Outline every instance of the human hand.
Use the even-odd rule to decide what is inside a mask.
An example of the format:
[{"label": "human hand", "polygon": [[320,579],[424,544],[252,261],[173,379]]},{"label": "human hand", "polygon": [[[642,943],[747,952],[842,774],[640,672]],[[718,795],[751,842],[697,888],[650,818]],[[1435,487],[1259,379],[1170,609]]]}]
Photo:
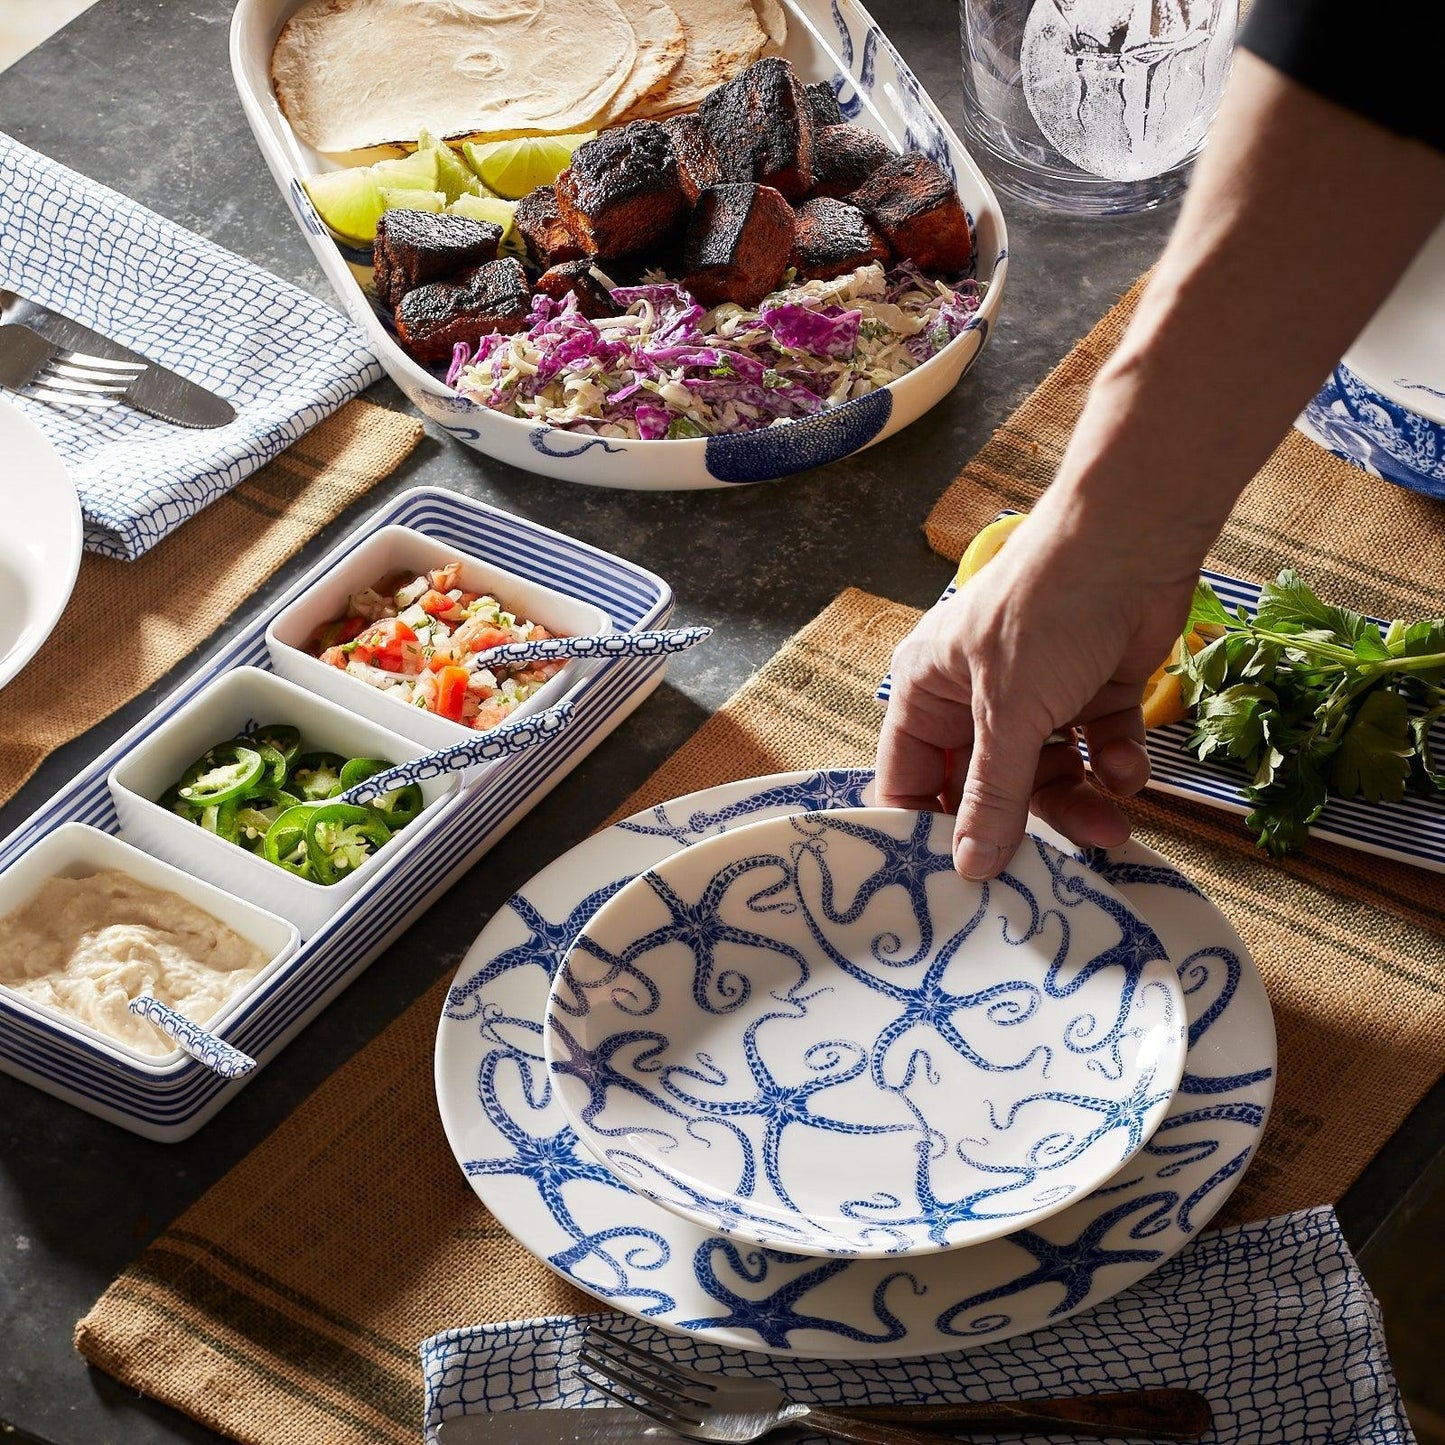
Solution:
[{"label": "human hand", "polygon": [[997,875],[1022,839],[1030,810],[1080,845],[1115,846],[1128,838],[1128,819],[1089,779],[1071,729],[1081,727],[1096,777],[1114,794],[1134,794],[1150,776],[1140,706],[1143,687],[1182,630],[1195,580],[1188,570],[1162,584],[1145,550],[1123,538],[1094,537],[1083,531],[1057,531],[1031,517],[1011,537],[1007,546],[952,598],[930,610],[893,655],[891,697],[878,745],[874,801],[885,806],[957,811],[953,856],[960,874],[977,880]]}]

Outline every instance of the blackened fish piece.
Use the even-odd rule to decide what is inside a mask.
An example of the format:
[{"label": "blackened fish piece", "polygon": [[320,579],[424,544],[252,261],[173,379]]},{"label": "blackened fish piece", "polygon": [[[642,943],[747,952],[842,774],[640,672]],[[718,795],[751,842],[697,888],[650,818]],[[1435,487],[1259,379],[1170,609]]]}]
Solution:
[{"label": "blackened fish piece", "polygon": [[935,162],[919,153],[894,158],[881,166],[846,199],[863,211],[882,233],[895,259],[911,261],[921,269],[950,274],[965,271],[971,258],[971,243],[966,214],[950,178]]},{"label": "blackened fish piece", "polygon": [[794,223],[792,208],[775,188],[748,183],[731,183],[703,190],[689,224],[684,251],[685,287],[707,307],[728,301],[754,308],[780,282],[792,250]]},{"label": "blackened fish piece", "polygon": [[845,123],[815,130],[813,145],[814,195],[842,198],[854,191],[879,167],[894,157],[895,153],[880,136],[859,126]]},{"label": "blackened fish piece", "polygon": [[578,259],[585,254],[585,249],[564,222],[560,214],[554,186],[548,185],[536,188],[517,203],[513,213],[513,224],[522,237],[533,262],[544,270],[554,265]]},{"label": "blackened fish piece", "polygon": [[556,181],[557,204],[562,219],[587,252],[603,257],[618,256],[663,242],[681,218],[687,205],[668,133],[658,122],[643,120],[605,131],[573,152],[571,164]]},{"label": "blackened fish piece", "polygon": [[395,313],[399,338],[414,357],[428,364],[450,363],[455,344],[463,341],[474,348],[481,337],[495,332],[513,333],[523,328],[530,309],[530,296],[523,267],[515,258],[508,257],[486,263],[465,274],[457,283],[436,282],[407,291]]},{"label": "blackened fish piece", "polygon": [[804,86],[804,94],[810,117],[815,130],[825,127],[844,123],[845,118],[841,109],[837,96],[828,82],[822,81]]},{"label": "blackened fish piece", "polygon": [[561,301],[570,291],[577,299],[577,308],[581,315],[590,319],[615,316],[621,313],[621,308],[613,301],[610,289],[595,273],[595,263],[590,257],[560,264],[548,269],[537,281],[536,290]]},{"label": "blackened fish piece", "polygon": [[819,197],[806,202],[795,213],[795,236],[791,262],[803,279],[830,279],[871,263],[886,263],[889,255],[887,244],[861,211],[847,203],[833,198]]},{"label": "blackened fish piece", "polygon": [[692,206],[703,189],[723,181],[719,156],[712,139],[697,113],[689,112],[664,119],[660,123],[668,134],[677,166],[679,179],[687,204]]},{"label": "blackened fish piece", "polygon": [[725,183],[750,180],[776,189],[790,199],[798,199],[810,192],[813,183],[812,120],[804,91],[790,63],[780,57],[765,57],[705,97],[698,112],[716,147]]},{"label": "blackened fish piece", "polygon": [[407,291],[425,284],[459,276],[464,271],[496,258],[503,230],[495,224],[460,216],[400,208],[386,211],[379,219],[373,247],[374,278],[378,296],[393,311]]}]

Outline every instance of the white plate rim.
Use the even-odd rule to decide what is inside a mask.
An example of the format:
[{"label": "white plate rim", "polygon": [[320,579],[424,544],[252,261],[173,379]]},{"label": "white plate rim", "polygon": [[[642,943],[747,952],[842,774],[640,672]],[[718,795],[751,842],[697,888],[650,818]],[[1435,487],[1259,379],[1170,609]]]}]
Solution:
[{"label": "white plate rim", "polygon": [[0,689],[13,680],[50,636],[69,602],[83,555],[84,534],[81,508],[76,488],[60,457],[38,426],[9,400],[0,397],[0,454],[6,455],[13,467],[12,478],[26,474],[20,484],[28,490],[38,487],[44,490],[40,505],[57,507],[59,526],[53,539],[60,555],[53,590],[44,589],[50,600],[39,621],[28,628],[16,646],[0,658]]},{"label": "white plate rim", "polygon": [[[1184,899],[1217,934],[1217,942],[1192,952],[1182,966],[1190,1024],[1190,1056],[1175,1106],[1145,1150],[1161,1159],[1147,1183],[1134,1163],[1086,1200],[1017,1235],[915,1261],[807,1259],[801,1276],[794,1257],[738,1247],[629,1194],[592,1164],[627,1208],[601,1229],[578,1234],[568,1250],[551,1213],[540,1208],[532,1177],[517,1169],[469,1169],[478,1121],[505,1143],[476,1106],[481,1059],[490,1052],[471,1017],[451,1017],[445,1005],[438,1027],[434,1074],[439,1110],[449,1145],[473,1190],[503,1226],[560,1275],[608,1305],[647,1319],[657,1327],[740,1349],[814,1358],[879,1359],[948,1352],[1033,1331],[1109,1298],[1178,1253],[1222,1206],[1244,1172],[1267,1123],[1278,1063],[1273,1018],[1257,968],[1228,920],[1158,853],[1135,841],[1089,859],[1136,907],[1138,892],[1163,887],[1142,911],[1162,934],[1161,897]],[[542,962],[514,944],[500,949],[520,900],[544,926],[553,950],[618,883],[598,867],[639,829],[654,833],[653,847],[669,851],[727,826],[727,812],[749,799],[780,798],[749,811],[760,815],[852,804],[870,775],[863,770],[793,772],[721,785],[643,811],[586,840],[542,871],[497,912],[462,961],[452,988],[508,977],[513,965]],[[739,1295],[694,1293],[693,1306],[733,1299],[732,1319],[693,1318],[659,1287],[686,1262],[695,1270],[704,1250],[709,1268],[722,1256],[740,1281],[788,1266],[794,1274],[764,1305],[786,1296],[783,1313],[758,1321]],[[1009,1285],[977,1290],[936,1316],[929,1330],[906,1326],[892,1310],[928,1294],[943,1273],[957,1268],[976,1280],[1002,1272]],[[614,1291],[576,1271],[595,1241],[616,1236],[626,1248]],[[795,1300],[830,1289],[841,1272],[852,1271],[856,1285],[842,1319],[824,1319],[795,1310]],[[550,1165],[578,1146],[561,1135],[529,1135],[518,1126],[516,1140]],[[563,883],[568,897],[591,890],[556,923],[527,896]],[[1160,1138],[1174,1127],[1215,1123],[1239,1131],[1222,1152],[1218,1140]],[[1017,1315],[989,1308],[1020,1288],[1028,1291]],[[1214,990],[1205,953],[1216,954],[1227,989]],[[652,1276],[642,1288],[626,1289],[621,1266]],[[523,1013],[507,1017],[497,1004],[492,1023],[507,1027],[529,1024]],[[664,1247],[666,1258],[651,1258],[649,1236]],[[952,1292],[940,1284],[928,1309]],[[953,1327],[967,1310],[974,1310],[963,1330]],[[508,952],[519,955],[503,968],[494,967]],[[533,1012],[539,1021],[546,990]]]}]

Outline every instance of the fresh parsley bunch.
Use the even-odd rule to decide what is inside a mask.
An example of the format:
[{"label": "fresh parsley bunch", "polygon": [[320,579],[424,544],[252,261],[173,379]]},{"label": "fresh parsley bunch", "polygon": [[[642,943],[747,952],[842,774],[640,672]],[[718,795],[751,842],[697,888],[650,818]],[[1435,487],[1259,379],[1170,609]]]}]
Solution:
[{"label": "fresh parsley bunch", "polygon": [[1243,797],[1254,806],[1247,821],[1258,833],[1259,845],[1277,856],[1303,843],[1329,795],[1399,802],[1408,788],[1421,794],[1445,789],[1445,760],[1432,757],[1429,730],[1445,713],[1445,618],[1381,626],[1347,609],[1323,603],[1297,573],[1287,569],[1263,589],[1253,618],[1241,607],[1231,614],[1202,578],[1196,588],[1187,627],[1214,639],[1176,666],[1186,704],[1194,708],[1194,731],[1187,745],[1203,760],[1215,754],[1239,761],[1252,775]]}]

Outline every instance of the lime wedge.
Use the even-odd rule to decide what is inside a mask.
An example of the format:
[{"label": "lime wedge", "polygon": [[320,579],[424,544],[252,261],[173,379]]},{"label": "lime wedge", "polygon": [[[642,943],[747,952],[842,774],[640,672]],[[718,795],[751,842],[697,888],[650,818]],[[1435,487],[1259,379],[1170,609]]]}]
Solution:
[{"label": "lime wedge", "polygon": [[383,186],[380,190],[384,210],[407,209],[437,213],[442,212],[447,202],[442,192],[403,188],[390,188]]},{"label": "lime wedge", "polygon": [[386,207],[381,190],[370,167],[353,168],[320,174],[304,181],[305,188],[322,221],[341,239],[360,245],[368,245],[374,240],[377,222]]},{"label": "lime wedge", "polygon": [[379,186],[392,189],[408,188],[431,191],[444,189],[440,182],[438,158],[434,152],[419,151],[403,158],[378,161],[371,168]]},{"label": "lime wedge", "polygon": [[502,244],[512,234],[515,203],[496,197],[486,197],[468,194],[460,197],[447,206],[447,212],[480,221],[495,223],[502,228]]},{"label": "lime wedge", "polygon": [[463,145],[463,152],[468,163],[484,184],[499,195],[511,199],[520,199],[538,186],[551,184],[569,164],[573,153],[580,145],[595,137],[595,131],[581,134],[517,138],[492,142],[471,142]]},{"label": "lime wedge", "polygon": [[423,128],[418,137],[418,155],[431,155],[435,162],[435,180],[431,188],[441,190],[450,204],[464,195],[481,195],[482,187],[476,175],[450,147]]}]

